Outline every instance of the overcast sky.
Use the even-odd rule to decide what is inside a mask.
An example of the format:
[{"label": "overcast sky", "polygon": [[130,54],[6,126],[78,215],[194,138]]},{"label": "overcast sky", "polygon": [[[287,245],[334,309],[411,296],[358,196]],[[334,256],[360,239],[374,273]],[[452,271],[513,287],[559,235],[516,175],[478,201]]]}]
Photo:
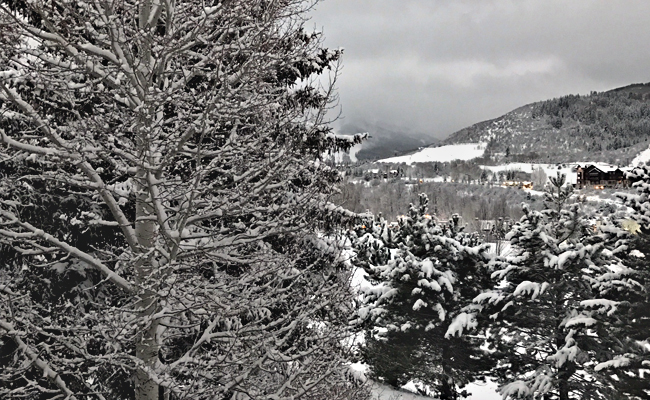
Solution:
[{"label": "overcast sky", "polygon": [[650,81],[650,0],[324,0],[312,14],[311,26],[324,32],[326,45],[333,48],[344,47],[343,69],[338,84],[344,124],[361,121],[391,125],[437,137],[445,137],[459,129],[480,121],[497,117],[521,105],[567,94],[588,94],[591,90],[602,91],[629,84]]}]

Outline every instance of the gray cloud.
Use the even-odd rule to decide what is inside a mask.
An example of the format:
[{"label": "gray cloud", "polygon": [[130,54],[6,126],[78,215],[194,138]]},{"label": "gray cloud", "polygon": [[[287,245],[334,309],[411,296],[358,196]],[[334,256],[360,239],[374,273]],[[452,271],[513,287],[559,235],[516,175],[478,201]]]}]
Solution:
[{"label": "gray cloud", "polygon": [[650,81],[650,53],[646,47],[650,40],[650,2],[642,0],[461,0],[326,0],[317,6],[311,21],[318,30],[323,29],[328,47],[345,47],[342,74],[338,82],[344,121],[369,121],[384,122],[440,137],[482,120],[496,117],[523,104],[571,93],[587,94],[592,90],[600,91],[633,83]]}]

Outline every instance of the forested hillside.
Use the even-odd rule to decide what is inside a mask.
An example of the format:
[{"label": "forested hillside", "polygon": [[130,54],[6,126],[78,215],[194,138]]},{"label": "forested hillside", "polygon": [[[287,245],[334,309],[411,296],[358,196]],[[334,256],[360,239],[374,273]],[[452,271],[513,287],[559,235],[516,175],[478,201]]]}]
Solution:
[{"label": "forested hillside", "polygon": [[488,142],[487,152],[498,157],[521,161],[560,162],[585,161],[600,161],[615,164],[626,165],[641,151],[648,147],[650,132],[650,84],[637,84],[605,92],[593,92],[587,96],[571,95],[526,105],[495,119],[476,124],[452,134],[444,143]]}]

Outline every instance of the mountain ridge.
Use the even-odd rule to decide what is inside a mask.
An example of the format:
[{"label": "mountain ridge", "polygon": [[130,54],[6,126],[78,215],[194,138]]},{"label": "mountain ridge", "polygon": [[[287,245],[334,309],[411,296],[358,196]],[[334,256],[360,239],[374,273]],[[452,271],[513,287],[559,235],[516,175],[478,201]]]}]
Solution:
[{"label": "mountain ridge", "polygon": [[476,143],[481,142],[488,143],[486,153],[497,158],[508,158],[512,161],[556,162],[599,161],[622,165],[627,165],[640,152],[648,147],[650,134],[650,83],[637,83],[601,92],[592,92],[588,95],[569,95],[523,105],[499,117],[479,122],[453,133],[440,143],[445,144]]}]

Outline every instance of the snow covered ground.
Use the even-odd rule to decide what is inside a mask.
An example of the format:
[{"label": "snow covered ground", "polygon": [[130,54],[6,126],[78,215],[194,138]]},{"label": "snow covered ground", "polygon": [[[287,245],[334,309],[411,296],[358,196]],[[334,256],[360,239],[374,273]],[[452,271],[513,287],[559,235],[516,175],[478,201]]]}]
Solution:
[{"label": "snow covered ground", "polygon": [[[373,382],[371,387],[372,399],[375,400],[428,400],[435,399],[432,397],[424,396],[413,393],[406,390],[397,390],[381,383]],[[496,391],[497,387],[496,383],[490,382],[486,383],[473,383],[468,385],[467,389],[470,394],[466,399],[469,400],[501,400],[502,397]],[[416,386],[407,384],[404,388],[413,389]]]},{"label": "snow covered ground", "polygon": [[372,400],[428,400],[433,399],[430,397],[423,396],[403,390],[397,390],[390,387],[381,383],[373,382],[371,385]]},{"label": "snow covered ground", "polygon": [[[371,400],[428,400],[435,399],[435,397],[423,396],[415,393],[417,390],[416,384],[409,382],[400,389],[395,389],[379,382],[369,381],[372,396]],[[471,383],[465,388],[470,394],[465,400],[500,400],[501,398],[497,391],[497,383],[489,381],[485,383],[479,382],[475,383]],[[350,374],[356,378],[359,382],[367,382],[366,374],[368,366],[363,363],[358,362],[350,365]],[[358,282],[365,280],[361,273],[356,278]],[[364,337],[360,337],[360,343]]]},{"label": "snow covered ground", "polygon": [[489,382],[485,383],[472,383],[468,385],[466,389],[471,395],[465,399],[469,400],[501,400],[502,396],[497,392],[497,384],[493,382]]},{"label": "snow covered ground", "polygon": [[471,143],[469,144],[463,144],[449,145],[437,147],[430,147],[424,148],[413,154],[389,158],[377,161],[383,163],[405,163],[409,165],[413,163],[436,162],[449,162],[455,160],[468,160],[480,157],[485,153],[486,143]]},{"label": "snow covered ground", "polygon": [[630,164],[630,166],[635,167],[639,165],[641,163],[647,163],[650,159],[650,146],[649,148],[645,150],[640,153],[634,158]]},{"label": "snow covered ground", "polygon": [[[413,163],[430,162],[449,162],[455,160],[469,160],[480,157],[484,154],[487,143],[469,143],[465,144],[448,145],[437,147],[427,147],[409,155],[388,158],[377,161],[383,163],[405,163],[409,165]],[[511,170],[520,170],[526,172],[532,172],[532,169],[542,168],[548,176],[555,176],[558,169],[557,164],[510,163],[510,164],[495,166],[484,166],[484,168],[494,171]],[[571,168],[578,164],[585,165],[597,165],[601,170],[618,167],[609,164],[594,162],[576,162],[572,163],[566,163],[564,167],[558,168],[569,177]],[[650,146],[640,153],[635,157],[627,168],[635,167],[642,163],[650,162]],[[350,158],[355,158],[353,153]]]}]

